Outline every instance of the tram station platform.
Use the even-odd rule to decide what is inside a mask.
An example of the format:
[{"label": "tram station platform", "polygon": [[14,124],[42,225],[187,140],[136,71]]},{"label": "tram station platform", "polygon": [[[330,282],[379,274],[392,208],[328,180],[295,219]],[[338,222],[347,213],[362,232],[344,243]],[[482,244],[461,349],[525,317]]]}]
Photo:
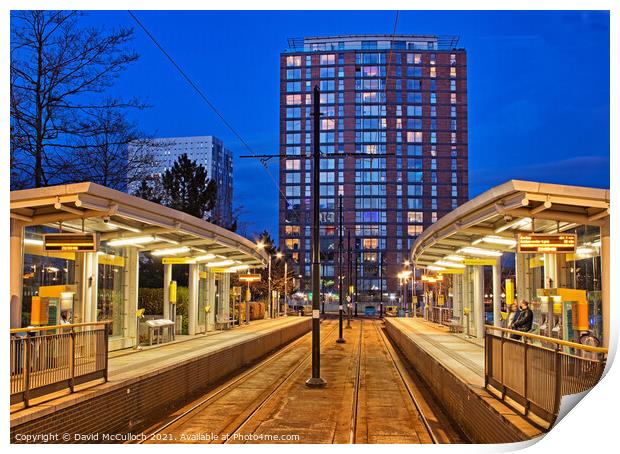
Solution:
[{"label": "tram station platform", "polygon": [[461,335],[450,333],[448,327],[429,322],[420,318],[396,318],[386,317],[385,322],[386,330],[390,338],[399,348],[410,364],[423,379],[436,399],[441,402],[447,412],[473,443],[504,443],[530,440],[544,433],[522,416],[491,395],[484,387],[485,374],[484,351],[483,341],[473,338],[469,339]]},{"label": "tram station platform", "polygon": [[255,321],[248,325],[224,331],[212,332],[137,351],[129,350],[110,353],[108,367],[108,379],[106,383],[81,385],[73,394],[63,393],[32,401],[29,408],[12,407],[10,417],[11,439],[14,443],[15,434],[68,433],[120,432],[129,427],[138,427],[188,401],[234,372],[309,331],[311,327],[311,317],[288,316],[275,319]]}]

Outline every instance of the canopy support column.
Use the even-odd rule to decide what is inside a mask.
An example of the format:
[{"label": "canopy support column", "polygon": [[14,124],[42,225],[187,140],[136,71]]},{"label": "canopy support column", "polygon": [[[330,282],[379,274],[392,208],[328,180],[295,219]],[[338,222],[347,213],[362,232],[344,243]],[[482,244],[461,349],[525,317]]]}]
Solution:
[{"label": "canopy support column", "polygon": [[139,252],[137,248],[130,246],[127,250],[127,264],[125,268],[125,282],[126,286],[125,297],[125,305],[127,316],[124,321],[125,328],[127,331],[127,336],[134,339],[134,345],[139,346],[139,333],[135,319],[138,308],[139,280]]},{"label": "canopy support column", "polygon": [[609,218],[605,225],[601,227],[601,261],[602,287],[602,320],[603,324],[602,331],[602,347],[609,348],[610,328],[610,229]]},{"label": "canopy support column", "polygon": [[10,221],[10,310],[10,328],[20,328],[21,326],[23,287],[23,248],[24,222],[11,218]]},{"label": "canopy support column", "polygon": [[197,330],[198,302],[198,266],[195,264],[189,264],[188,289],[188,335],[195,335]]},{"label": "canopy support column", "polygon": [[[79,315],[81,316],[79,321],[84,323],[96,321],[97,307],[98,283],[98,260],[97,253],[90,252],[82,253],[82,266],[80,280],[81,287],[80,291],[81,297],[81,310]],[[77,314],[70,314],[73,316]]]},{"label": "canopy support column", "polygon": [[164,264],[163,290],[163,318],[165,319],[172,320],[170,310],[170,306],[169,291],[172,274],[172,264]]},{"label": "canopy support column", "polygon": [[476,337],[480,339],[484,337],[485,312],[484,305],[484,275],[482,266],[473,266],[473,311],[475,319],[475,327]]},{"label": "canopy support column", "polygon": [[495,265],[492,266],[493,272],[493,322],[494,326],[501,326],[501,261],[501,257],[498,257]]},{"label": "canopy support column", "polygon": [[220,288],[220,302],[218,310],[219,315],[222,320],[228,320],[230,316],[230,273],[223,273],[222,276]]},{"label": "canopy support column", "polygon": [[207,276],[208,281],[207,288],[207,304],[210,308],[210,311],[206,315],[207,332],[215,328],[215,312],[216,308],[215,306],[216,284],[215,273],[209,270]]}]

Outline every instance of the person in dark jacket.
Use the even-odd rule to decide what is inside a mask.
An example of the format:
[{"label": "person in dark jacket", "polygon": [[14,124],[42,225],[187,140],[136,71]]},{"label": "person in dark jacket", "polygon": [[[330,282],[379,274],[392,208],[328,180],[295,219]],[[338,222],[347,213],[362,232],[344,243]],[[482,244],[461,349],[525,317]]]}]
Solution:
[{"label": "person in dark jacket", "polygon": [[[528,332],[531,330],[533,322],[533,313],[529,306],[529,302],[525,301],[521,301],[520,306],[520,311],[518,317],[512,324],[512,329],[523,332]],[[516,335],[513,334],[511,337],[516,340],[520,340],[522,336]]]}]

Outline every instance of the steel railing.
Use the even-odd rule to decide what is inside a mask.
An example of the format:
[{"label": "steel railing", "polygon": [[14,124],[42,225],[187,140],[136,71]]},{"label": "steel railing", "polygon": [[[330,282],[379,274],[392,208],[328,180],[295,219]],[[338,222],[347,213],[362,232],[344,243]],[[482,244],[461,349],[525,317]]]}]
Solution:
[{"label": "steel railing", "polygon": [[97,379],[107,381],[108,365],[108,325],[112,321],[13,329],[10,330],[10,383],[11,405],[22,402],[28,407],[31,399],[68,388],[72,393],[77,385]]},{"label": "steel railing", "polygon": [[552,426],[557,417],[562,396],[583,392],[593,387],[601,377],[606,364],[607,348],[587,346],[580,344],[504,328],[487,326],[485,330],[485,388],[493,387],[501,395],[501,399],[527,416],[532,413]]},{"label": "steel railing", "polygon": [[443,325],[448,326],[452,323],[453,313],[452,308],[436,306],[430,306],[426,312],[426,320]]}]

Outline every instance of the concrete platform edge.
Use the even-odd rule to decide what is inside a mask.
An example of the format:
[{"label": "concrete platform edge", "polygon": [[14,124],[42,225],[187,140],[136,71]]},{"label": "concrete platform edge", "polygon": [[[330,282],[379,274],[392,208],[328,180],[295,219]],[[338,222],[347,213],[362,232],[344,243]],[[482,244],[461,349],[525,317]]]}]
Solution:
[{"label": "concrete platform edge", "polygon": [[210,385],[270,352],[310,331],[311,318],[302,318],[299,322],[284,326],[232,345],[227,345],[210,352],[155,371],[150,371],[138,376],[85,389],[60,399],[58,404],[52,401],[38,405],[37,411],[30,411],[22,415],[11,415],[10,428],[11,443],[16,443],[15,434],[60,433],[120,433],[127,432],[151,418],[153,414],[169,411],[176,405],[190,400]]},{"label": "concrete platform edge", "polygon": [[424,380],[435,398],[439,401],[469,439],[475,443],[509,443],[530,440],[541,435],[540,431],[526,421],[522,416],[515,413],[508,407],[492,396],[483,388],[466,383],[432,356],[429,352],[420,345],[394,321],[389,318],[385,319],[386,333],[396,344],[409,362]]}]

